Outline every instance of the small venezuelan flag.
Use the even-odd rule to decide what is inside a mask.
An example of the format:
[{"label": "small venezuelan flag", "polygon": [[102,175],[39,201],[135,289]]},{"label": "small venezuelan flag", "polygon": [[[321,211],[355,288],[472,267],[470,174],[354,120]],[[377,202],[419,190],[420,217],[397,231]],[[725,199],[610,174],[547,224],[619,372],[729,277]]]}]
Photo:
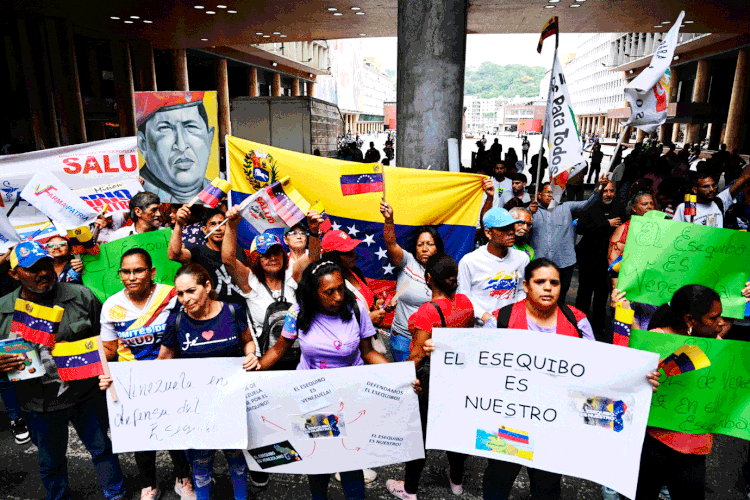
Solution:
[{"label": "small venezuelan flag", "polygon": [[684,215],[689,216],[695,216],[697,213],[697,195],[686,194],[684,200]]},{"label": "small venezuelan flag", "polygon": [[702,369],[711,365],[710,361],[702,350],[697,345],[684,345],[668,356],[659,362],[659,368],[664,370],[667,377],[669,377],[696,370]]},{"label": "small venezuelan flag", "polygon": [[100,252],[100,248],[93,236],[91,229],[87,226],[83,226],[66,232],[69,238],[72,252],[78,254],[87,253],[91,255],[98,255]]},{"label": "small venezuelan flag", "polygon": [[20,298],[16,300],[14,314],[11,326],[11,332],[15,332],[21,337],[31,342],[47,346],[51,348],[55,346],[55,338],[63,315],[64,309],[58,306],[48,307],[24,300]]},{"label": "small venezuelan flag", "polygon": [[61,380],[66,381],[78,380],[95,377],[104,373],[102,361],[99,348],[100,337],[97,336],[73,342],[63,342],[57,343],[52,353]]},{"label": "small venezuelan flag", "polygon": [[615,315],[613,325],[613,344],[627,347],[629,344],[630,336],[634,319],[634,310],[630,309],[626,309],[618,305],[615,310]]},{"label": "small venezuelan flag", "polygon": [[541,33],[540,38],[538,43],[537,52],[541,53],[543,45],[544,40],[549,37],[555,35],[559,34],[559,28],[558,17],[554,16],[546,23]]},{"label": "small venezuelan flag", "polygon": [[309,209],[310,205],[295,188],[288,184],[288,177],[265,188],[268,195],[269,201],[279,217],[287,226],[291,227],[305,219],[306,213]]},{"label": "small venezuelan flag", "polygon": [[343,196],[369,193],[383,192],[383,170],[380,164],[356,164],[350,165],[342,166],[340,170],[340,181]]},{"label": "small venezuelan flag", "polygon": [[332,228],[332,224],[328,216],[322,203],[318,201],[315,205],[310,208],[316,211],[322,216],[323,221],[320,225],[319,232],[324,233],[328,231]]},{"label": "small venezuelan flag", "polygon": [[501,425],[498,432],[498,437],[503,438],[501,439],[522,443],[529,444],[529,436],[527,432],[510,428],[505,426]]},{"label": "small venezuelan flag", "polygon": [[205,204],[214,209],[228,193],[230,189],[230,183],[222,179],[217,177],[205,188],[198,194],[198,199]]}]

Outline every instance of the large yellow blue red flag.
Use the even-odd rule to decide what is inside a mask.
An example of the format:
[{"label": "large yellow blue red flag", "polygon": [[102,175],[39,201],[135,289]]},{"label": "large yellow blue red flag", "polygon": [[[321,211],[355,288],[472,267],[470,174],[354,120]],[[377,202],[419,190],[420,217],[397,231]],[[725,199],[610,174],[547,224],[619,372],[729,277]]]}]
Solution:
[{"label": "large yellow blue red flag", "polygon": [[[362,164],[298,153],[229,136],[227,140],[227,155],[232,204],[239,203],[252,194],[285,176],[289,176],[295,189],[317,208],[324,205],[327,218],[333,228],[345,231],[352,237],[363,241],[357,248],[357,264],[376,293],[392,289],[397,273],[387,258],[383,236],[383,217],[379,209],[382,192],[364,192],[353,197],[342,191],[341,174],[349,171],[344,167],[356,167]],[[381,179],[387,186],[387,200],[394,210],[397,240],[404,249],[412,249],[418,226],[435,225],[444,240],[446,251],[458,260],[466,253],[473,250],[474,236],[482,198],[481,176],[475,175],[384,166]],[[249,232],[244,236],[240,230],[240,243],[249,248],[253,234]]]}]

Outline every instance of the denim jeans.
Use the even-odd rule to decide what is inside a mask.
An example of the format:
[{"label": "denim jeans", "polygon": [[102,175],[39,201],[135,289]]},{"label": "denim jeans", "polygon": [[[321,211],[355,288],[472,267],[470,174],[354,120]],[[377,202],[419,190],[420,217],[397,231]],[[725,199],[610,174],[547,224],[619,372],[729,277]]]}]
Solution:
[{"label": "denim jeans", "polygon": [[9,381],[6,374],[0,374],[0,396],[11,420],[17,419],[21,417],[21,409],[17,401],[16,391],[14,383]]},{"label": "denim jeans", "polygon": [[[364,491],[364,475],[362,470],[354,470],[340,473],[342,487],[346,500],[364,500],[365,496]],[[328,500],[327,492],[331,474],[309,474],[308,477],[312,500]]]},{"label": "denim jeans", "polygon": [[38,448],[38,459],[40,476],[47,493],[46,500],[67,500],[71,498],[68,489],[67,463],[66,454],[68,446],[68,423],[72,424],[84,445],[91,455],[94,467],[105,497],[109,500],[124,497],[125,493],[124,480],[117,456],[112,453],[111,441],[107,435],[108,423],[106,402],[102,393],[66,409],[48,412],[26,412],[26,417],[32,441]]},{"label": "denim jeans", "polygon": [[[193,468],[194,484],[197,500],[210,500],[214,457],[217,450],[190,450],[189,453]],[[247,500],[247,463],[241,450],[224,450],[224,454],[228,464],[233,486],[235,500]]]},{"label": "denim jeans", "polygon": [[411,339],[402,335],[394,333],[392,329],[390,338],[391,340],[391,351],[395,362],[406,361],[410,353],[410,347]]}]

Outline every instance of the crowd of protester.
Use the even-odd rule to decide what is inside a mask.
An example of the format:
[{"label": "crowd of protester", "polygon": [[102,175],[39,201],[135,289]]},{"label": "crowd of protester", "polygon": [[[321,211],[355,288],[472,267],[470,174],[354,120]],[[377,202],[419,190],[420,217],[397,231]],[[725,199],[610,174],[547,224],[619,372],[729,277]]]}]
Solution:
[{"label": "crowd of protester", "polygon": [[[80,285],[85,271],[64,236],[55,236],[45,243],[23,242],[0,258],[0,339],[7,338],[17,297],[47,306],[63,305],[66,312],[56,337],[65,342],[101,335],[108,360],[122,362],[179,358],[242,357],[244,370],[321,369],[404,361],[415,362],[422,429],[426,431],[433,327],[512,328],[610,343],[612,306],[635,308],[638,327],[671,334],[747,339],[748,326],[722,318],[721,300],[714,291],[699,285],[682,286],[663,307],[629,302],[607,271],[623,252],[631,217],[660,209],[665,217],[712,226],[746,230],[750,216],[750,170],[736,152],[729,154],[725,148],[705,159],[690,149],[637,144],[628,155],[616,154],[613,173],[601,175],[590,198],[578,199],[584,190],[569,189],[567,201],[555,202],[548,181],[527,189],[536,180],[536,160],[524,175],[529,147],[524,143],[521,162],[512,147],[504,155],[497,140],[476,159],[489,176],[481,181],[484,192],[474,249],[457,262],[445,252],[445,244],[435,227],[421,226],[402,242],[396,237],[394,208],[383,198],[380,207],[387,258],[399,272],[395,289],[404,292],[390,305],[372,291],[357,263],[358,240],[339,230],[321,231],[322,215],[310,210],[305,221],[286,230],[283,239],[268,232],[255,237],[249,249],[240,247],[237,236],[241,214],[237,208],[172,205],[163,208],[157,195],[143,191],[131,198],[128,217],[100,217],[97,223],[102,244],[168,226],[173,230],[166,257],[181,264],[172,286],[155,282],[154,254],[136,247],[124,252],[117,271],[125,288],[101,304],[90,290]],[[62,383],[47,349],[41,348],[42,361],[51,368],[45,377],[12,384],[0,378],[2,394],[18,444],[32,440],[39,450],[39,471],[49,499],[69,499],[66,455],[70,422],[90,453],[106,499],[125,499],[124,477],[108,436],[104,392],[113,381],[108,377]],[[650,428],[644,444],[636,499],[652,500],[665,493],[675,500],[704,498],[707,454],[711,451],[713,437]],[[170,451],[174,489],[182,499],[210,499],[216,450]],[[482,482],[484,499],[508,499],[521,465],[489,459]],[[250,472],[240,450],[224,450],[236,500],[248,498],[247,478],[258,487],[273,480],[267,473]],[[142,500],[155,499],[160,495],[155,452],[135,453]],[[416,500],[425,459],[405,463],[404,480],[387,479],[386,488],[399,499]],[[561,498],[561,475],[529,468],[532,499]],[[337,473],[347,500],[364,499],[366,483],[377,479],[373,470]],[[448,452],[450,493],[462,495],[466,455]],[[312,499],[326,499],[330,475],[308,475]],[[578,262],[579,285],[574,307],[565,303]],[[388,312],[395,310],[387,346],[378,333]],[[0,355],[0,373],[18,368],[19,360],[13,355]],[[590,165],[595,178],[603,167],[600,148],[595,143]],[[684,194],[697,195],[697,214],[685,217]],[[224,341],[202,344],[197,333],[210,330]],[[378,161],[381,154],[372,145],[361,160]],[[149,340],[135,327],[149,317]],[[659,372],[647,376],[657,392]],[[750,287],[735,292],[750,297]]]}]

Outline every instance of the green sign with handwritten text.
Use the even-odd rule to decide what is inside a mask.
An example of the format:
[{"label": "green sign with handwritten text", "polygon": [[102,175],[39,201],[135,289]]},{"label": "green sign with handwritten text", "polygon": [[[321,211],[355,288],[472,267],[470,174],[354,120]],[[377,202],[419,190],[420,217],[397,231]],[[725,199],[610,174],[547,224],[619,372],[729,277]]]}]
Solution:
[{"label": "green sign with handwritten text", "polygon": [[663,374],[660,380],[661,385],[653,396],[648,425],[692,434],[718,433],[750,440],[750,365],[747,361],[750,357],[750,343],[739,341],[711,339],[633,330],[631,334],[630,347],[659,354],[662,359],[684,345],[698,345],[711,362],[710,367],[666,378]]},{"label": "green sign with handwritten text", "polygon": [[103,302],[110,297],[124,288],[118,274],[122,254],[132,248],[142,248],[148,251],[151,256],[156,272],[155,282],[173,285],[175,275],[181,264],[177,262],[170,261],[167,256],[167,250],[172,231],[169,228],[151,232],[138,234],[100,245],[100,253],[96,255],[81,255],[85,270],[83,274],[83,284],[92,290],[99,300]]},{"label": "green sign with handwritten text", "polygon": [[658,306],[669,301],[674,293],[684,285],[701,284],[714,289],[721,297],[724,316],[740,319],[744,316],[745,300],[740,294],[750,274],[750,233],[735,230],[714,228],[700,225],[648,217],[634,216],[631,221],[618,280],[618,288],[625,291],[629,300]]}]

